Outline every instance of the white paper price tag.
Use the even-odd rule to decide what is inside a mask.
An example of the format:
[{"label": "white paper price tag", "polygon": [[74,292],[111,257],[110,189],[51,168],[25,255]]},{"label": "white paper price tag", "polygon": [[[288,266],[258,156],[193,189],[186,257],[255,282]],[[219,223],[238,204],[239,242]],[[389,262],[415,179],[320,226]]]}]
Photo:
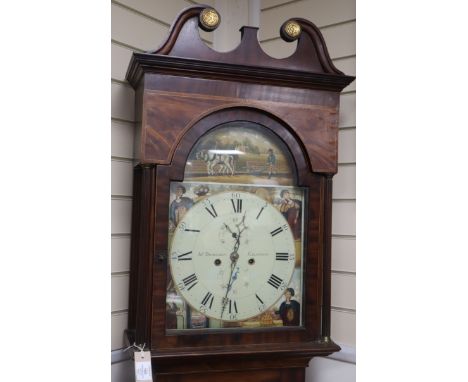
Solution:
[{"label": "white paper price tag", "polygon": [[152,377],[151,360],[151,355],[149,351],[140,351],[134,353],[135,367],[135,376],[136,382],[142,382],[153,381]]}]

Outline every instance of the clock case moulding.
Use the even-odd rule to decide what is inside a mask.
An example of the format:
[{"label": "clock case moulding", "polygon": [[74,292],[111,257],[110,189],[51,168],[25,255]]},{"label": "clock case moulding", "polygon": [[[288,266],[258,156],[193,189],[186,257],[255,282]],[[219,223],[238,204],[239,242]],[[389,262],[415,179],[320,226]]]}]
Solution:
[{"label": "clock case moulding", "polygon": [[[329,56],[322,34],[314,24],[301,18],[290,19],[301,27],[295,53],[284,59],[271,58],[261,49],[257,37],[258,27],[241,27],[242,40],[238,47],[229,52],[221,53],[210,49],[199,37],[200,13],[208,6],[198,5],[183,10],[171,26],[167,40],[154,52],[132,54],[126,78],[135,90],[136,119],[135,153],[138,163],[134,170],[134,176],[129,313],[127,336],[130,343],[145,344],[151,350],[153,370],[159,381],[232,380],[242,378],[246,381],[304,381],[305,368],[313,356],[325,356],[340,350],[330,337],[331,239],[332,176],[337,172],[338,118],[340,92],[355,79],[335,68]],[[298,186],[308,188],[308,213],[304,254],[304,273],[303,326],[281,330],[240,330],[233,333],[206,331],[176,335],[166,333],[165,318],[167,268],[169,187],[171,181],[182,181],[188,155],[196,141],[216,125],[237,120],[251,121],[265,126],[281,138],[292,154]],[[285,23],[281,29],[282,38],[287,41],[293,39],[284,32]]]}]

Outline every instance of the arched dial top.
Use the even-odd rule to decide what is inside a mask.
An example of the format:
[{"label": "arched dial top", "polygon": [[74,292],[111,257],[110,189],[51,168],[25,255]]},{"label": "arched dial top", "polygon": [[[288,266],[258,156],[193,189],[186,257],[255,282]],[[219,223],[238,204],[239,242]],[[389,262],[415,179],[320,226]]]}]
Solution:
[{"label": "arched dial top", "polygon": [[208,317],[225,321],[239,321],[254,317],[266,311],[280,299],[291,279],[295,265],[295,250],[294,239],[287,222],[281,213],[272,205],[261,198],[249,192],[229,192],[217,193],[196,204],[190,209],[176,228],[171,246],[169,260],[172,277],[177,288],[188,304]]},{"label": "arched dial top", "polygon": [[193,146],[190,152],[185,166],[184,181],[250,184],[290,185],[297,184],[296,171],[291,154],[282,140],[273,133],[260,124],[244,121],[233,121],[219,125],[202,136]]}]

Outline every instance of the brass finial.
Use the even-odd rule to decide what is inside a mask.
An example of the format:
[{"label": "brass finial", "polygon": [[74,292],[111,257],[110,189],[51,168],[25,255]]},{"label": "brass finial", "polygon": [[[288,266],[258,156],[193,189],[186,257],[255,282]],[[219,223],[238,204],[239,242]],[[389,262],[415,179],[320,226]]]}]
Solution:
[{"label": "brass finial", "polygon": [[212,31],[217,28],[220,23],[220,16],[219,14],[215,9],[211,8],[205,8],[200,14],[199,20],[200,22],[200,26],[203,30],[208,31]]},{"label": "brass finial", "polygon": [[293,41],[297,39],[300,36],[302,29],[299,23],[293,20],[288,20],[290,21],[285,22],[282,27],[281,30],[281,34],[283,38],[287,41]]}]

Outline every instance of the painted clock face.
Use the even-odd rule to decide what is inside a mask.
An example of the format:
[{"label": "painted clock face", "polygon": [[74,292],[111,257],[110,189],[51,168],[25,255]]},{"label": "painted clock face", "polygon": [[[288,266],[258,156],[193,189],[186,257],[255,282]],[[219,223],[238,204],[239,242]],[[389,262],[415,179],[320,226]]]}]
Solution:
[{"label": "painted clock face", "polygon": [[289,225],[282,213],[270,203],[252,193],[227,191],[214,194],[193,205],[178,224],[173,236],[169,259],[172,278],[180,294],[191,307],[208,317],[224,321],[240,321],[256,316],[267,310],[281,298],[290,282],[295,268],[295,241]]}]

